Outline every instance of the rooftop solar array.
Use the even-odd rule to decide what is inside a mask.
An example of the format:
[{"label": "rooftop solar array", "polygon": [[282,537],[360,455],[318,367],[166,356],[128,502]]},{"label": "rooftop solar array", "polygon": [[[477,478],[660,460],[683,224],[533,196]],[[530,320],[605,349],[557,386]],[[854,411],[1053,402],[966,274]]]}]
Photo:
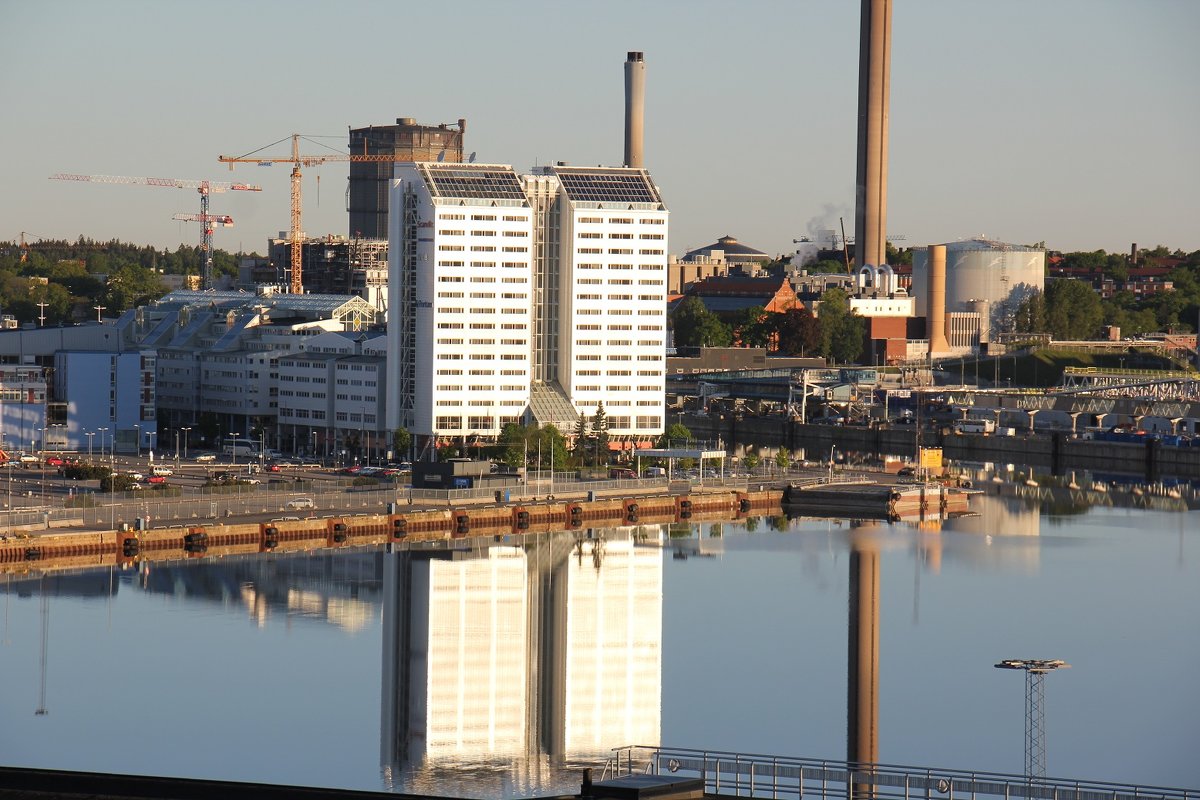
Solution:
[{"label": "rooftop solar array", "polygon": [[575,202],[618,203],[638,203],[661,204],[661,199],[645,172],[640,170],[594,169],[568,169],[558,168],[554,170],[569,198]]},{"label": "rooftop solar array", "polygon": [[525,201],[526,196],[522,186],[515,173],[509,168],[494,166],[481,166],[425,164],[423,166],[431,192],[435,197],[471,199]]}]

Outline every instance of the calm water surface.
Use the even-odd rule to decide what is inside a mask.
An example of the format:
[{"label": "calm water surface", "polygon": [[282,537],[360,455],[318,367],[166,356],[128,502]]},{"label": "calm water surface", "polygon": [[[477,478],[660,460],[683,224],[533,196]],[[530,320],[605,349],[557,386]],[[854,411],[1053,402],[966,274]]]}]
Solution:
[{"label": "calm water surface", "polygon": [[590,541],[559,533],[522,548],[392,553],[371,550],[192,562],[34,579],[2,578],[4,615],[0,658],[0,762],[9,765],[167,775],[495,798],[575,791],[581,767],[602,764],[611,747],[642,743],[838,759],[846,758],[848,604],[853,564],[869,558],[878,573],[878,758],[882,762],[1021,773],[1024,765],[1024,675],[992,667],[1007,658],[1062,658],[1073,667],[1046,677],[1047,771],[1055,776],[1187,787],[1200,787],[1200,511],[1174,513],[1103,508],[1060,516],[1013,499],[978,497],[974,516],[935,527],[782,519],[594,531]]}]

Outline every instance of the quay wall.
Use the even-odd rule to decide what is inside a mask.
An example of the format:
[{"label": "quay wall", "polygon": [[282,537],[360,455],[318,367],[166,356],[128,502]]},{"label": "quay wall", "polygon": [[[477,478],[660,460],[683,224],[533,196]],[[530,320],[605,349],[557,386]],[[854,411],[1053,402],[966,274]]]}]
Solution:
[{"label": "quay wall", "polygon": [[[1073,469],[1131,474],[1155,481],[1167,477],[1200,480],[1200,448],[1166,446],[1158,441],[1124,443],[1077,439],[1064,432],[1038,432],[1007,436],[956,433],[947,427],[936,431],[922,431],[921,445],[942,448],[946,457],[954,460],[1018,464],[1049,469],[1057,473]],[[910,426],[885,427],[814,425],[778,417],[754,417],[737,419],[730,415],[702,417],[685,415],[679,420],[699,439],[722,440],[727,450],[740,457],[750,448],[776,450],[782,447],[811,460],[827,460],[831,446],[839,450],[914,457],[918,433]]]},{"label": "quay wall", "polygon": [[778,514],[781,505],[782,489],[752,491],[714,490],[678,495],[643,495],[593,500],[566,500],[434,509],[407,509],[403,513],[345,515],[231,524],[198,520],[191,524],[136,530],[11,535],[0,541],[0,573],[20,574],[29,572],[129,564],[143,560],[171,560],[372,545],[449,544],[465,539],[521,540],[525,535],[592,528],[742,518],[749,515]]}]

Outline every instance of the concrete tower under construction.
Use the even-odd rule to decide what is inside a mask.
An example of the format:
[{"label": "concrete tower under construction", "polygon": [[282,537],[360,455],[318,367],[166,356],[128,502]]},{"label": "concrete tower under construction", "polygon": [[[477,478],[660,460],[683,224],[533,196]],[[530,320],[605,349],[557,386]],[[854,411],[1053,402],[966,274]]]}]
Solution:
[{"label": "concrete tower under construction", "polygon": [[348,200],[349,238],[387,239],[388,235],[388,199],[389,182],[393,176],[395,161],[411,162],[422,161],[455,163],[463,161],[466,119],[458,119],[457,126],[446,124],[431,126],[421,125],[411,118],[398,118],[395,125],[372,126],[349,130],[349,152],[353,155],[369,155],[383,157],[378,161],[354,161],[350,163]]},{"label": "concrete tower under construction", "polygon": [[888,162],[888,123],[892,0],[862,0],[861,15],[856,196],[855,229],[855,257],[858,268],[867,265],[877,266],[886,262],[887,186]]}]

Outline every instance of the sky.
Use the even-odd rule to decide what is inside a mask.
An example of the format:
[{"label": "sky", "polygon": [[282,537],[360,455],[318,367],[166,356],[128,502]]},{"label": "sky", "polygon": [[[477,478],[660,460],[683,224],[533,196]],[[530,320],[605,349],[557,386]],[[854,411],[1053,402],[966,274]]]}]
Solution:
[{"label": "sky", "polygon": [[[284,139],[263,155],[288,155],[290,134],[301,133],[344,153],[349,129],[411,117],[425,125],[467,119],[465,150],[482,163],[510,164],[520,170],[547,163],[619,166],[623,157],[623,66],[627,51],[644,51],[646,64],[645,162],[671,210],[669,252],[681,254],[727,235],[773,255],[793,251],[793,240],[845,222],[853,236],[859,18],[857,0],[609,0],[605,2],[465,0],[432,3],[288,0],[173,2],[165,0],[0,0],[0,109],[0,240],[14,240],[22,230],[39,237],[113,239],[168,248],[200,242],[197,223],[172,221],[175,213],[199,213],[199,196],[191,190],[48,180],[55,172],[256,182],[264,191],[214,194],[211,211],[234,216],[235,227],[215,230],[216,248],[259,252],[289,224],[289,166],[220,165],[218,155],[242,155]],[[982,235],[1019,245],[1044,241],[1050,249],[1128,251],[1130,245],[1200,250],[1200,47],[1200,1],[1183,0],[895,0],[893,15],[887,232],[903,247]],[[304,228],[309,235],[347,234],[345,163],[304,170]]]}]

